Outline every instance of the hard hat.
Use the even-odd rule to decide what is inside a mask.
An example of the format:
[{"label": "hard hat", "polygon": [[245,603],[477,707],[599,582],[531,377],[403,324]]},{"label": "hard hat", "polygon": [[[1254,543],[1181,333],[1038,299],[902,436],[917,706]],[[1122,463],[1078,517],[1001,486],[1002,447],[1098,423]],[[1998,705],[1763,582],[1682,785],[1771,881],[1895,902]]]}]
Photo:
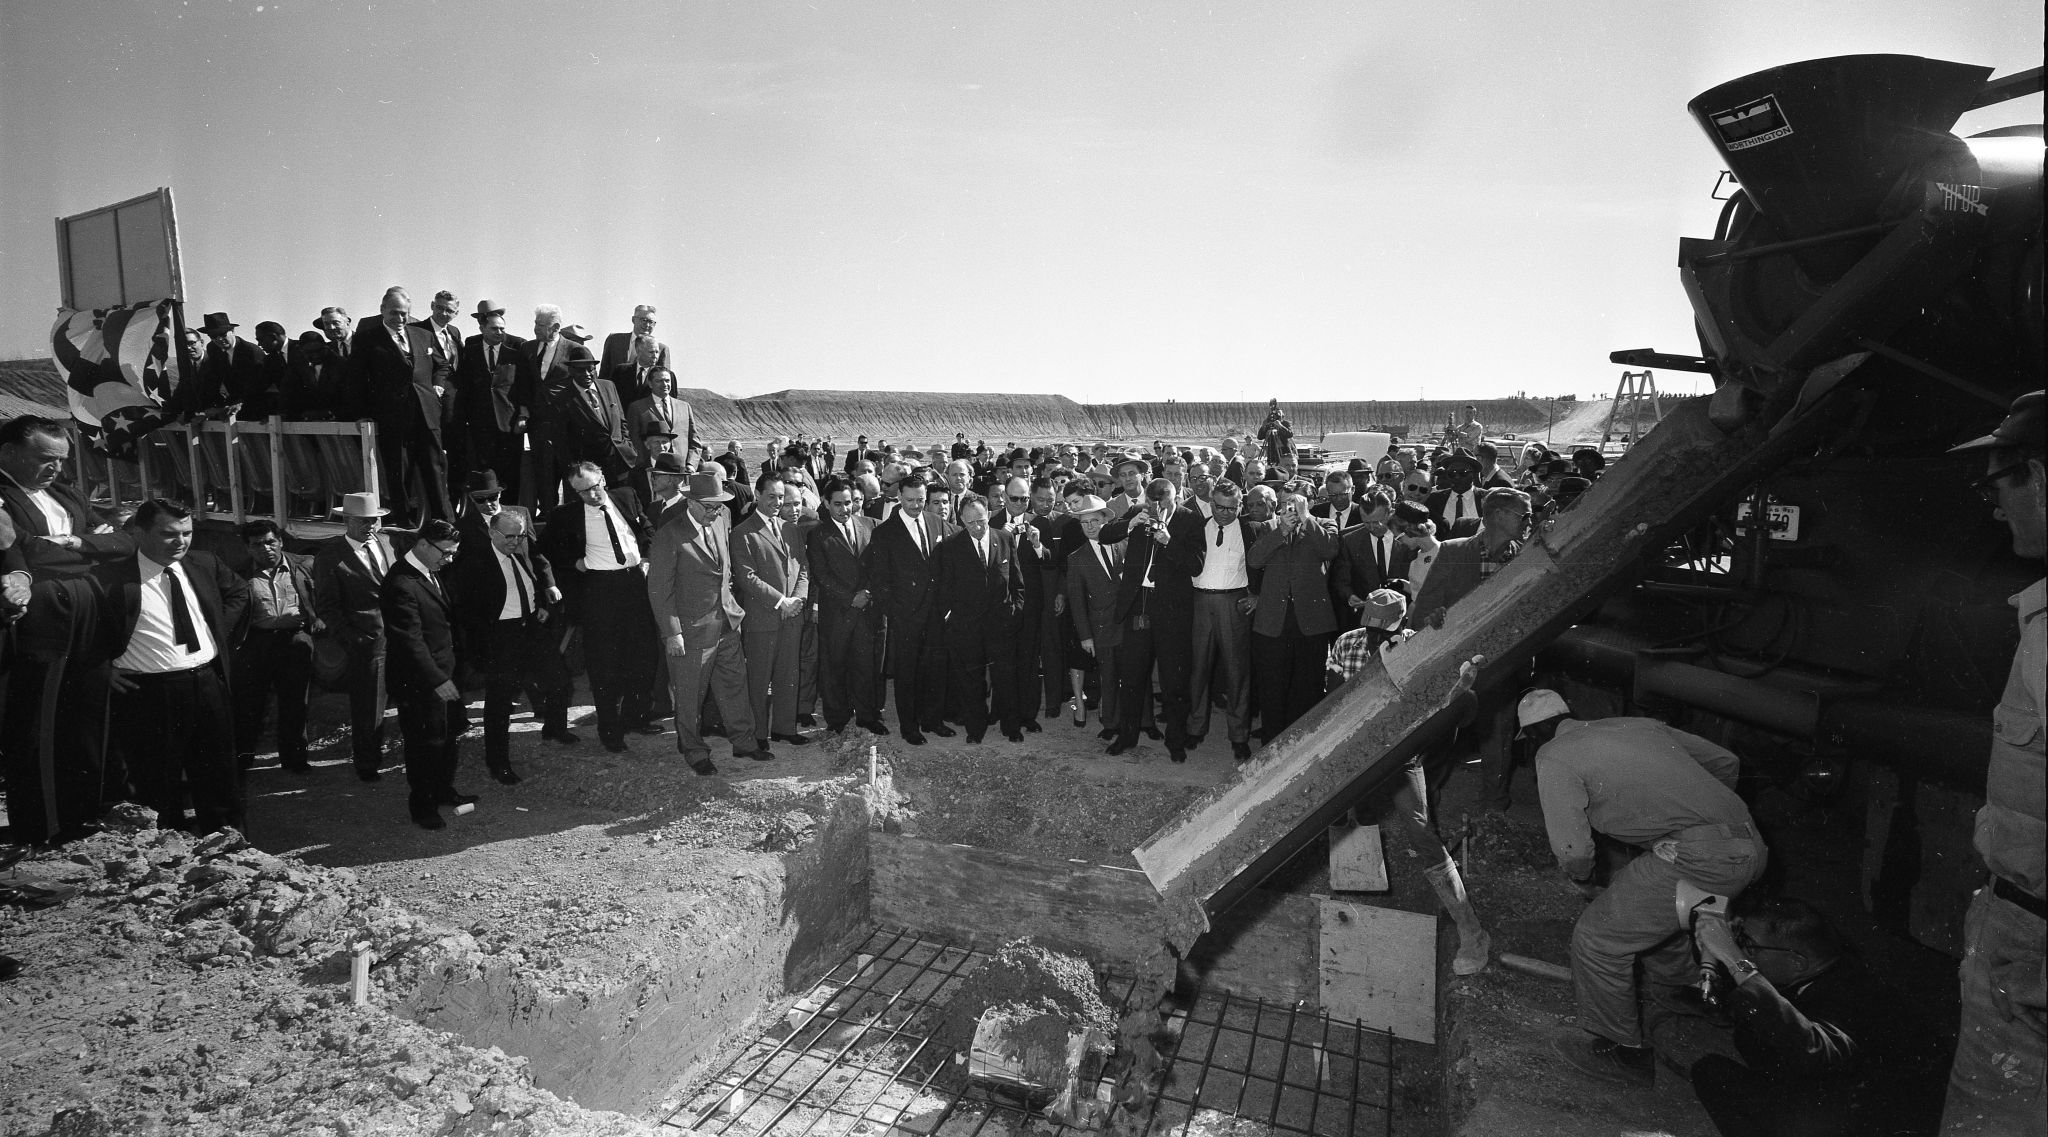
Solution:
[{"label": "hard hat", "polygon": [[1520,728],[1518,735],[1526,733],[1527,728],[1534,724],[1570,714],[1570,708],[1562,696],[1552,689],[1538,688],[1526,693],[1521,699],[1517,708],[1518,724]]}]

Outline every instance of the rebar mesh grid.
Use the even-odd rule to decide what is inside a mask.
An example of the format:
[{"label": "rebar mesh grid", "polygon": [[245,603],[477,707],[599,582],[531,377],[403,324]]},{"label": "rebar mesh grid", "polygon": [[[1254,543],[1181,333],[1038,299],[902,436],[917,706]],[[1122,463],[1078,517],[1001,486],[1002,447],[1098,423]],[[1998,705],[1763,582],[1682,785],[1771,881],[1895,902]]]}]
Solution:
[{"label": "rebar mesh grid", "polygon": [[[1081,1137],[1084,1132],[965,1076],[951,1054],[939,1053],[930,1040],[955,989],[988,956],[970,947],[925,940],[905,931],[879,930],[800,998],[777,1024],[744,1050],[663,1124],[719,1137],[1003,1137],[1028,1131],[1052,1137]],[[1394,1051],[1392,1034],[1265,1001],[1184,989],[1176,993],[1167,1015],[1164,1082],[1147,1111],[1143,1133],[1181,1137],[1367,1137],[1391,1133]],[[1121,1016],[1136,985],[1132,979],[1100,974],[1104,996]]]}]

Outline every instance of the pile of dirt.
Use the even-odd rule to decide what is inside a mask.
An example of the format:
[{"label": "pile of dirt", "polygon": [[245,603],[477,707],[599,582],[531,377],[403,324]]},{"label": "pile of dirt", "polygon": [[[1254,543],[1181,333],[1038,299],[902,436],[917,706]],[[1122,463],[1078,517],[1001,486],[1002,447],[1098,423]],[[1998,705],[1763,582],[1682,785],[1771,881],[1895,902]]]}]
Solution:
[{"label": "pile of dirt", "polygon": [[941,1054],[967,1052],[985,1013],[1004,1025],[1004,1032],[1026,1064],[1028,1078],[1038,1085],[1058,1085],[1064,1078],[1057,1056],[1064,1056],[1071,1033],[1092,1028],[1106,1041],[1117,1037],[1118,1018],[1103,1000],[1096,977],[1087,960],[1046,950],[1025,938],[1002,945],[982,966],[965,978],[948,1004],[931,1041]]},{"label": "pile of dirt", "polygon": [[[24,973],[0,990],[0,1015],[9,1025],[0,1053],[0,1133],[106,1132],[208,1135],[652,1134],[651,1125],[622,1115],[587,1111],[533,1086],[525,1060],[474,1048],[400,1018],[387,1009],[425,961],[446,950],[475,950],[469,935],[437,928],[363,888],[351,872],[314,866],[249,847],[231,830],[200,839],[156,828],[148,811],[125,806],[122,825],[14,866],[9,877],[35,881],[38,895],[71,897],[47,909],[0,908],[0,946],[25,962]],[[350,961],[359,949],[375,961],[368,1003],[353,1004]]]}]

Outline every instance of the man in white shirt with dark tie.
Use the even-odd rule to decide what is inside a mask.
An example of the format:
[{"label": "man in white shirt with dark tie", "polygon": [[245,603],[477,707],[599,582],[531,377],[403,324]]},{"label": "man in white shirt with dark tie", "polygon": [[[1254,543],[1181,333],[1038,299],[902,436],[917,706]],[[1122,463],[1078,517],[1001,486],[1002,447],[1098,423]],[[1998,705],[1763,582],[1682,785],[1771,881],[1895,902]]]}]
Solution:
[{"label": "man in white shirt with dark tie", "polygon": [[828,516],[807,535],[812,589],[819,602],[819,687],[826,727],[835,733],[844,729],[849,720],[877,735],[888,733],[880,718],[881,697],[880,668],[876,653],[879,614],[866,587],[866,573],[862,562],[877,522],[860,514],[853,485],[847,479],[831,478],[821,490]]},{"label": "man in white shirt with dark tie", "polygon": [[602,744],[615,753],[626,751],[625,733],[661,734],[664,730],[649,719],[660,655],[646,589],[645,522],[636,493],[626,488],[608,488],[603,471],[587,461],[570,467],[567,482],[574,499],[551,512],[545,534],[547,556],[568,599],[570,615],[583,628],[584,656]]},{"label": "man in white shirt with dark tie", "polygon": [[465,632],[466,655],[484,674],[485,767],[498,782],[514,785],[521,780],[510,762],[509,723],[514,698],[525,690],[535,718],[542,722],[541,738],[570,746],[581,740],[566,727],[572,680],[555,638],[550,606],[561,599],[546,558],[531,550],[530,524],[524,511],[500,510],[490,518],[481,538],[466,532],[453,569],[455,613]]},{"label": "man in white shirt with dark tie", "polygon": [[129,764],[128,779],[143,802],[157,811],[162,828],[183,828],[187,793],[194,808],[193,829],[202,833],[245,824],[240,776],[235,760],[233,714],[228,695],[225,652],[227,631],[237,625],[247,599],[247,584],[208,554],[191,552],[193,519],[184,506],[154,498],[139,507],[129,527],[136,540],[137,555],[94,568],[105,591],[109,649],[113,659],[108,722]]},{"label": "man in white shirt with dark tie", "polygon": [[1223,696],[1225,721],[1234,756],[1241,760],[1249,757],[1251,679],[1249,666],[1251,613],[1256,602],[1250,594],[1246,555],[1253,529],[1238,519],[1242,493],[1234,483],[1222,480],[1210,490],[1210,516],[1203,522],[1203,569],[1193,580],[1193,628],[1187,749],[1194,749],[1209,730],[1212,682]]}]

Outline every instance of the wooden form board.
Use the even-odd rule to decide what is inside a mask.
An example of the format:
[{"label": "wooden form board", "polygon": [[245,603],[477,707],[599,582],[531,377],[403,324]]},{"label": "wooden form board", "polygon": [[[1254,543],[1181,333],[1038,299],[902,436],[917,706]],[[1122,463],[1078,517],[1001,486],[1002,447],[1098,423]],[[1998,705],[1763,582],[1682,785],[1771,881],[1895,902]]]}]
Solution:
[{"label": "wooden form board", "polygon": [[1380,826],[1339,824],[1329,829],[1331,886],[1334,890],[1356,892],[1387,892],[1390,887]]},{"label": "wooden form board", "polygon": [[1436,1042],[1436,917],[1344,899],[1322,898],[1320,938],[1321,999],[1323,1011],[1337,1022],[1361,1022],[1368,1028],[1388,1030],[1403,1039],[1428,1043]]},{"label": "wooden form board", "polygon": [[1157,933],[1161,900],[1142,871],[1076,861],[1030,856],[880,833],[870,833],[871,913],[876,922],[988,950],[1016,937],[1027,936],[1050,948],[1078,953],[1128,973],[1166,960],[1166,945]]}]

